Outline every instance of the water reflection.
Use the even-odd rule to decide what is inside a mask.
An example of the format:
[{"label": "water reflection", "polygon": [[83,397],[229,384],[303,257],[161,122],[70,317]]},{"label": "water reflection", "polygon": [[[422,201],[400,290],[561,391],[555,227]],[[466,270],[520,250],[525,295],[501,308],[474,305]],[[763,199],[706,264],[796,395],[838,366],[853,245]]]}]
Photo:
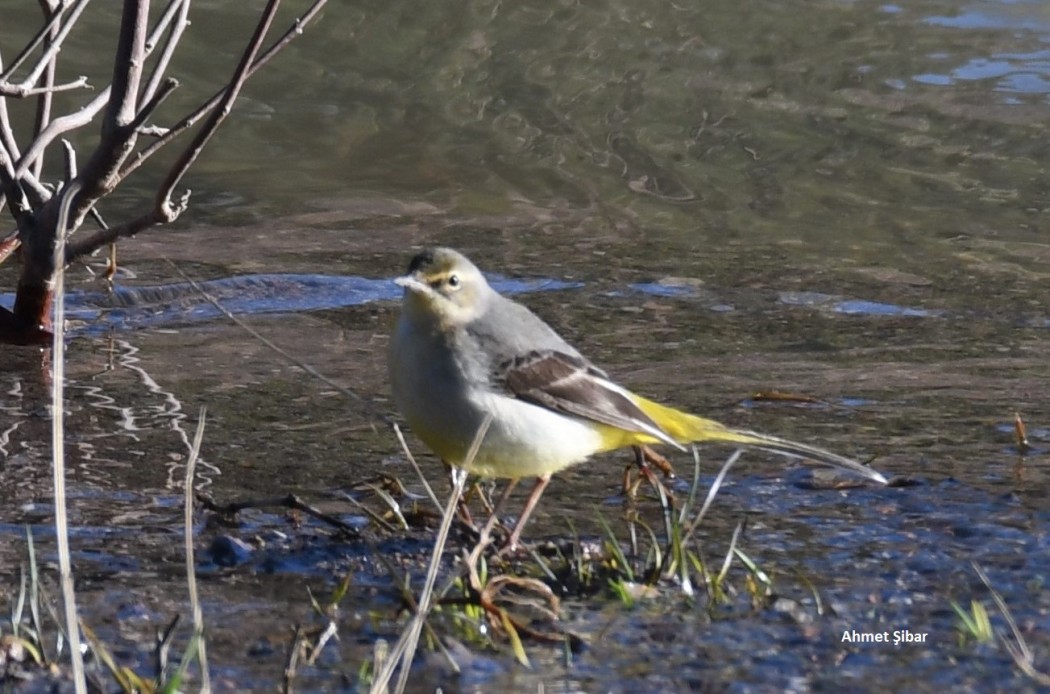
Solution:
[{"label": "water reflection", "polygon": [[[944,87],[963,82],[988,81],[993,91],[1003,94],[997,101],[1006,104],[1021,104],[1025,102],[1017,95],[1045,95],[1050,92],[1050,63],[1047,51],[1038,46],[1045,44],[1050,36],[1050,16],[1040,2],[987,2],[968,4],[960,13],[950,16],[938,15],[922,18],[922,23],[969,33],[999,31],[1015,40],[1014,44],[982,54],[976,48],[928,53],[929,60],[945,66],[942,70],[930,70],[912,75],[910,79],[919,84]],[[898,89],[907,89],[906,83],[897,77],[886,82]],[[1035,46],[1032,51],[1017,51],[1015,42]],[[887,6],[882,10],[896,14],[904,11],[898,6]],[[993,42],[991,46],[1003,46],[998,42]]]},{"label": "water reflection", "polygon": [[1050,13],[1047,13],[1045,4],[1037,0],[999,0],[1001,1],[969,3],[960,13],[950,16],[930,16],[922,21],[934,25],[969,30],[1000,29],[1023,30],[1042,33],[1050,33]]},{"label": "water reflection", "polygon": [[[941,86],[951,85],[957,80],[994,80],[996,91],[1007,93],[1032,94],[1050,94],[1050,53],[1043,50],[1028,54],[1012,54],[1008,53],[996,54],[988,58],[973,58],[966,63],[954,68],[947,74],[926,73],[913,76],[913,80],[920,83]],[[1009,97],[1004,97],[1004,103],[1011,103]]]},{"label": "water reflection", "polygon": [[[126,340],[112,337],[96,343],[90,359],[71,373],[67,387],[67,467],[78,483],[100,490],[173,487],[182,481],[182,464],[191,447],[186,425],[187,415],[178,396],[161,386],[140,362],[138,347]],[[9,424],[1,439],[5,463],[0,486],[23,489],[16,497],[35,500],[50,497],[50,379],[38,369],[4,373],[9,385],[1,406]],[[202,459],[201,482],[205,487],[220,470]],[[34,469],[34,474],[26,476],[24,466]],[[42,357],[29,354],[29,363]],[[72,353],[79,354],[75,344]]]},{"label": "water reflection", "polygon": [[[118,286],[107,292],[73,292],[66,298],[70,337],[86,335],[103,336],[114,330],[132,330],[150,327],[159,329],[215,320],[230,314],[259,315],[313,311],[359,306],[379,301],[396,302],[404,291],[391,280],[360,277],[285,274],[281,275],[241,275],[212,281],[179,283],[151,286]],[[513,279],[489,274],[490,283],[503,294],[514,294],[579,288],[582,284],[552,279]],[[14,300],[13,294],[0,295],[0,305],[11,306]],[[127,354],[119,360],[124,367],[132,360]],[[118,341],[119,347],[134,350],[128,343]]]}]

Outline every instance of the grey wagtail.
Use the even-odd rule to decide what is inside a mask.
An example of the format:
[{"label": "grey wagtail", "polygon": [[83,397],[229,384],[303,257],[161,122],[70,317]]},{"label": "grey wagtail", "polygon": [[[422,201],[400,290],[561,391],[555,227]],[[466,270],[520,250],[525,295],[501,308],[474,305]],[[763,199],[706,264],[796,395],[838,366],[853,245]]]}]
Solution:
[{"label": "grey wagtail", "polygon": [[[394,280],[405,289],[400,317],[391,340],[388,365],[395,402],[416,435],[446,463],[483,477],[516,479],[533,476],[538,479],[509,538],[508,547],[515,548],[525,523],[552,475],[595,454],[627,447],[662,443],[683,450],[687,444],[710,441],[763,449],[789,456],[815,460],[885,484],[883,475],[853,460],[813,447],[753,432],[739,430],[650,401],[615,383],[525,306],[497,293],[470,259],[449,248],[435,248],[421,252],[411,260],[407,274]],[[466,459],[477,432],[490,414],[488,429],[473,460]]]}]

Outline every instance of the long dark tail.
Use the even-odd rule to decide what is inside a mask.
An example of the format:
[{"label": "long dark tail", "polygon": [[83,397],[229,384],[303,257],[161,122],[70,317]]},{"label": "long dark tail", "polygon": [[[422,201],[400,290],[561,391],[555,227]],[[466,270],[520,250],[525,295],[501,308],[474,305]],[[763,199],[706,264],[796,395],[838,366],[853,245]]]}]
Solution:
[{"label": "long dark tail", "polygon": [[721,442],[762,449],[790,457],[813,460],[832,466],[886,485],[887,480],[881,473],[849,458],[812,446],[755,432],[731,429],[715,421],[682,412],[636,396],[636,403],[674,440],[683,444],[705,442]]},{"label": "long dark tail", "polygon": [[725,442],[754,447],[790,457],[812,460],[853,473],[886,485],[888,480],[878,471],[851,459],[819,448],[754,432],[726,429],[725,436],[718,439]]}]

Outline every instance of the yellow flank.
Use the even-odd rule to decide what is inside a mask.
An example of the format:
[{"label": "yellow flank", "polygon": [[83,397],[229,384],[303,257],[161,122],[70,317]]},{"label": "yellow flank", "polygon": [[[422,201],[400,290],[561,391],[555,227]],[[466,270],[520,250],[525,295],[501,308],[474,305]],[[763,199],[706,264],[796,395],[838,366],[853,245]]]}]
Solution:
[{"label": "yellow flank", "polygon": [[682,445],[706,441],[720,441],[738,443],[757,443],[748,437],[734,431],[715,421],[703,418],[657,403],[634,394],[632,394],[636,404],[673,439]]},{"label": "yellow flank", "polygon": [[627,430],[595,422],[591,424],[599,434],[602,446],[594,453],[602,453],[638,445],[650,445],[663,444],[664,442],[653,436],[640,432]]}]

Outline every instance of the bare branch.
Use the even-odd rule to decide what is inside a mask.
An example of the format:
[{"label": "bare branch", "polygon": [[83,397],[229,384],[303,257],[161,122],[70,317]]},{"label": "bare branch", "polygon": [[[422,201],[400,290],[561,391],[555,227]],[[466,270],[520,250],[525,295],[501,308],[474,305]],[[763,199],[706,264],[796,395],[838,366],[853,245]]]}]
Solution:
[{"label": "bare branch", "polygon": [[[0,144],[6,151],[8,157],[13,161],[19,158],[19,150],[12,126],[11,126],[7,104],[5,99],[0,98]],[[0,68],[2,68],[2,58],[0,58]]]},{"label": "bare branch", "polygon": [[320,12],[328,0],[317,0],[272,46],[259,56],[259,49],[272,22],[279,0],[270,0],[261,17],[251,40],[228,86],[170,130],[162,138],[140,153],[117,174],[120,181],[136,169],[150,156],[211,111],[209,119],[182,153],[158,191],[154,208],[148,213],[126,223],[100,230],[87,237],[71,240],[67,250],[67,261],[71,262],[93,252],[102,246],[139,233],[151,227],[173,221],[188,205],[190,191],[186,191],[178,201],[172,201],[171,196],[182,177],[195,160],[218,126],[227,115],[242,86],[256,71],[302,32],[303,28]]},{"label": "bare branch", "polygon": [[120,32],[114,66],[111,95],[102,124],[102,139],[88,160],[79,179],[83,184],[75,203],[75,228],[98,200],[116,187],[122,179],[118,172],[121,166],[134,149],[138,134],[137,129],[175,87],[172,82],[166,82],[149,103],[149,109],[140,114],[138,93],[147,55],[146,45],[148,18],[148,0],[125,0]]},{"label": "bare branch", "polygon": [[[174,20],[162,51],[154,65],[146,87],[142,93],[142,100],[147,101],[151,100],[161,84],[171,59],[184,31],[190,24],[188,20],[189,0],[171,0],[165,11],[147,42],[146,48],[147,54],[152,53],[163,27],[166,27]],[[174,17],[178,14],[177,21]]]},{"label": "bare branch", "polygon": [[[23,238],[34,230],[33,210],[30,197],[26,193],[24,183],[29,183],[36,186],[40,185],[34,177],[28,176],[22,180],[14,175],[14,164],[10,155],[0,142],[0,189],[3,193],[3,199],[0,203],[5,202],[10,205],[12,214],[16,223],[18,231],[4,239],[0,249],[0,263],[21,246]],[[18,315],[19,301],[22,294],[20,281],[14,315],[5,309],[0,312],[0,334],[11,329],[20,334],[25,326],[14,317]],[[13,340],[17,341],[25,337],[14,336]],[[11,338],[12,334],[5,337]]]},{"label": "bare branch", "polygon": [[68,140],[64,139],[61,141],[65,151],[65,168],[64,181],[68,183],[77,177],[77,165],[76,152],[72,144]]},{"label": "bare branch", "polygon": [[150,125],[152,126],[143,126],[138,129],[138,133],[143,136],[160,138],[158,137],[163,137],[170,133],[170,129],[162,126]]},{"label": "bare branch", "polygon": [[[120,239],[133,236],[149,228],[166,223],[166,219],[154,208],[144,215],[127,223],[100,229],[89,236],[82,238],[70,239],[67,249],[67,262],[71,263],[94,252],[99,248]],[[176,205],[181,209],[188,205],[190,192],[187,190]]]},{"label": "bare branch", "polygon": [[[62,44],[86,7],[90,0],[78,0],[72,8],[69,15],[58,34],[43,53],[39,61],[30,73],[22,82],[22,86],[31,87],[39,82],[40,77],[50,62],[58,53]],[[44,38],[48,34],[53,23],[59,21],[62,12],[58,12],[45,26],[18,58],[12,66],[0,79],[5,82],[9,81],[10,73],[19,66],[24,59]]]},{"label": "bare branch", "polygon": [[[10,122],[5,99],[0,98],[0,210],[7,203],[13,204],[12,212],[17,221],[29,208],[29,204],[41,203],[51,197],[51,193],[39,182],[37,175],[33,172],[21,169],[16,163],[20,158],[16,138]],[[27,196],[27,187],[32,194]]]},{"label": "bare branch", "polygon": [[[43,130],[50,121],[53,98],[52,88],[54,88],[57,63],[57,56],[53,56],[49,62],[42,79],[42,84],[47,89],[38,96],[33,131],[34,139]],[[54,19],[60,14],[57,10],[61,5],[56,5],[54,0],[38,0],[46,20]],[[43,158],[34,162],[31,168],[32,174],[39,178],[43,170]],[[48,46],[57,38],[58,28],[52,25],[47,35]],[[46,24],[52,24],[49,20]]]},{"label": "bare branch", "polygon": [[[168,130],[151,122],[179,83],[165,75],[189,23],[190,0],[165,0],[164,9],[150,32],[150,0],[123,0],[110,85],[72,112],[55,117],[56,92],[88,87],[87,79],[58,83],[58,53],[91,0],[36,0],[44,13],[43,27],[25,47],[8,70],[0,62],[0,207],[10,205],[19,231],[0,241],[0,259],[20,245],[21,270],[14,310],[0,314],[0,340],[30,342],[47,333],[56,272],[55,245],[64,229],[74,230],[91,213],[102,229],[66,247],[68,263],[109,243],[176,219],[188,205],[189,190],[177,197],[176,189],[232,109],[246,81],[299,34],[326,4],[328,0],[308,0],[308,9],[271,47],[265,45],[281,0],[267,0],[250,40],[225,86],[202,106]],[[191,127],[196,129],[163,178],[148,214],[109,229],[94,206],[155,152]],[[45,153],[63,134],[86,126],[102,114],[100,139],[79,162],[76,150],[64,139],[66,195],[58,196],[41,182]],[[32,139],[20,146],[7,109],[8,98],[35,97]],[[158,138],[135,155],[138,136],[147,135]],[[14,83],[11,76],[36,60],[21,83]],[[66,217],[62,217],[59,198],[65,198]],[[158,57],[147,65],[155,51]]]},{"label": "bare branch", "polygon": [[19,159],[15,174],[20,177],[25,175],[35,161],[42,156],[47,147],[57,138],[63,134],[81,127],[91,122],[94,118],[109,102],[110,87],[107,87],[90,102],[78,111],[55,119],[42,131],[32,143],[27,151]]},{"label": "bare branch", "polygon": [[4,143],[0,140],[0,188],[2,188],[5,200],[10,200],[15,204],[17,209],[17,205],[21,192],[17,184],[17,177],[14,170],[12,159]]},{"label": "bare branch", "polygon": [[[30,173],[18,177],[14,172],[8,173],[9,166],[13,169],[14,165],[11,161],[11,157],[0,148],[0,210],[5,202],[13,203],[13,213],[17,220],[22,212],[28,212],[42,204],[52,197],[52,192]],[[9,176],[15,184],[13,191],[4,179]]]},{"label": "bare branch", "polygon": [[[17,172],[23,176],[43,154],[53,141],[64,133],[87,125],[108,103],[112,85],[105,88],[98,96],[77,112],[54,120],[36,137],[25,155],[20,158],[15,154],[18,163]],[[174,16],[173,12],[166,12],[159,20],[146,42],[146,57],[161,36],[168,28]],[[0,109],[4,101],[0,100]],[[122,180],[123,175],[115,180]]]},{"label": "bare branch", "polygon": [[44,25],[18,55],[7,70],[0,73],[0,82],[7,82],[10,77],[44,40],[49,36],[60,20],[62,12],[60,11],[49,15],[49,20]]},{"label": "bare branch", "polygon": [[[119,174],[121,180],[133,172],[161,149],[185,131],[193,126],[222,100],[227,88],[223,88],[193,112],[168,129],[168,132],[159,139],[141,150],[124,165]],[[316,0],[305,13],[294,21],[291,27],[253,63],[245,76],[249,79],[259,69],[297,37],[302,34],[306,26],[321,10],[328,0]]]},{"label": "bare branch", "polygon": [[109,228],[108,224],[105,220],[100,212],[99,212],[97,207],[92,207],[89,212],[89,216],[93,219],[100,228],[104,230]]},{"label": "bare branch", "polygon": [[78,227],[85,213],[102,197],[111,191],[119,181],[115,174],[128,155],[133,151],[137,136],[136,128],[130,126],[134,121],[138,107],[138,92],[146,58],[145,46],[148,20],[148,0],[124,0],[123,10],[117,48],[114,60],[113,75],[101,129],[101,140],[85,164],[84,170],[77,180],[80,184],[74,204],[73,229]]},{"label": "bare branch", "polygon": [[25,190],[25,184],[42,187],[33,177],[20,178],[16,175],[12,158],[0,142],[0,190],[3,194],[3,200],[11,205],[11,211],[20,229],[27,222],[32,210],[31,200]]},{"label": "bare branch", "polygon": [[[54,84],[36,87],[31,87],[24,84],[14,85],[7,83],[0,83],[0,96],[19,98],[25,98],[31,96],[44,95],[88,87],[88,80],[87,76],[81,76],[74,81],[55,85]],[[53,72],[52,75],[50,79],[53,79]],[[45,80],[49,79],[46,75]]]},{"label": "bare branch", "polygon": [[[139,233],[149,228],[173,221],[188,205],[190,191],[186,191],[176,202],[172,200],[174,189],[229,112],[243,84],[261,67],[289,43],[302,33],[304,27],[320,12],[328,0],[317,0],[279,39],[259,56],[259,49],[272,23],[279,0],[270,0],[259,20],[255,31],[229,84],[207,102],[168,131],[155,142],[140,152],[116,174],[116,181],[123,180],[153,154],[206,115],[210,116],[173,166],[158,191],[154,207],[150,212],[124,224],[102,229],[87,237],[71,241],[67,251],[67,261],[71,262],[93,252],[102,246]],[[163,93],[157,92],[157,99],[163,98]]]},{"label": "bare branch", "polygon": [[244,84],[249,79],[251,67],[269,30],[281,0],[269,0],[259,19],[254,33],[217,108],[213,110],[176,161],[158,190],[155,202],[156,210],[165,221],[173,221],[185,209],[185,196],[181,205],[173,203],[171,197],[175,188],[190,167],[196,160],[218,127],[231,111],[232,106]]},{"label": "bare branch", "polygon": [[174,90],[179,87],[179,81],[173,78],[166,78],[161,86],[159,90],[155,91],[142,107],[128,127],[136,129],[138,132],[142,132],[145,122]]},{"label": "bare branch", "polygon": [[125,0],[114,66],[112,82],[112,96],[103,123],[103,137],[108,137],[131,123],[137,110],[139,87],[146,57],[145,43],[148,18],[148,0]]}]

